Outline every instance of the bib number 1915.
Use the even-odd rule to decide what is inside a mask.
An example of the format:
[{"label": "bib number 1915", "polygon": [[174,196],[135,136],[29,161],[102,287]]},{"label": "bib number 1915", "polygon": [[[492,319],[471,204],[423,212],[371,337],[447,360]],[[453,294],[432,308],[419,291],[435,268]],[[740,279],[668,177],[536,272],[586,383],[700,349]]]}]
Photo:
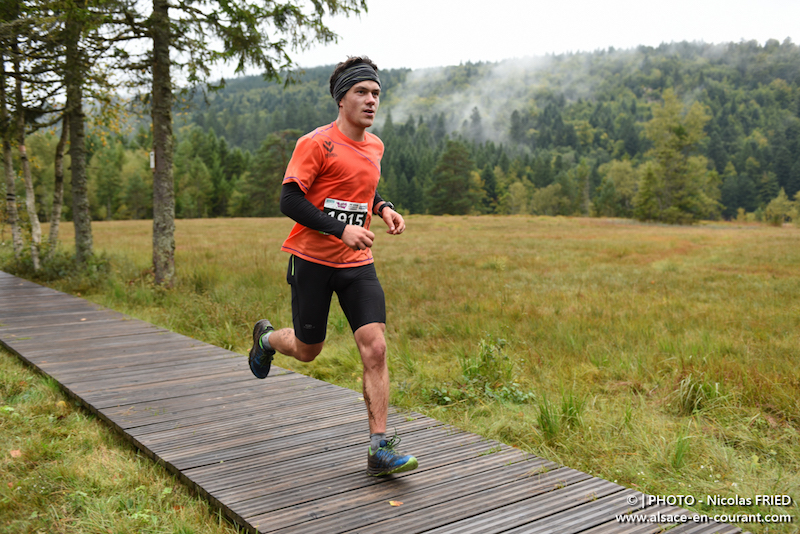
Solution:
[{"label": "bib number 1915", "polygon": [[350,225],[365,226],[368,212],[368,204],[333,199],[327,198],[325,202],[323,210],[326,214],[340,221]]}]

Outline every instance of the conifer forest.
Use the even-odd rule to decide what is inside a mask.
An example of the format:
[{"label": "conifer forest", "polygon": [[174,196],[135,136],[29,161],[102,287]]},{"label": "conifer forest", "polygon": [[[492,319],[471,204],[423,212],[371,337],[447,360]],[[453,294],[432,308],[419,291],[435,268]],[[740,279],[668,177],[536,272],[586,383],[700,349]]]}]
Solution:
[{"label": "conifer forest", "polygon": [[[618,217],[677,224],[719,219],[788,221],[797,217],[797,195],[800,190],[800,48],[788,40],[713,44],[683,42],[625,50],[607,50],[418,70],[381,69],[382,93],[378,118],[372,130],[386,143],[379,192],[406,214],[523,214]],[[278,199],[284,171],[297,137],[336,119],[336,106],[327,89],[332,65],[290,73],[270,81],[259,75],[226,80],[222,88],[196,84],[176,93],[173,111],[175,217],[180,218],[231,217],[268,217],[280,215]],[[104,95],[85,107],[85,159],[91,220],[153,218],[152,126],[149,97]],[[39,220],[72,219],[71,183],[65,180],[61,213],[54,213],[56,167],[71,164],[56,161],[63,127],[47,113],[36,114],[31,107],[27,152]],[[14,118],[13,82],[5,73],[4,113]],[[15,176],[23,176],[21,154],[13,143],[12,165]],[[25,180],[15,179],[17,199],[25,199]]]}]

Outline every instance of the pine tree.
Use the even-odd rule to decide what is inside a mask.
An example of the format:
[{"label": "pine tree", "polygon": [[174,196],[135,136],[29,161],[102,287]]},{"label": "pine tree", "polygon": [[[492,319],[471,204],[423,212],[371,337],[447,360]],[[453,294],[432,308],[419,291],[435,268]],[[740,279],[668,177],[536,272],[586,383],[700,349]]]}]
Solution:
[{"label": "pine tree", "polygon": [[654,165],[648,163],[645,166],[639,186],[635,202],[634,214],[637,219],[645,221],[655,221],[660,219],[664,209],[659,200],[658,192],[662,187],[656,175],[656,170]]},{"label": "pine tree", "polygon": [[436,215],[448,214],[452,215],[467,214],[478,206],[479,200],[479,195],[472,180],[472,173],[476,167],[464,142],[449,140],[433,171],[430,183],[426,190],[426,211],[431,214]]},{"label": "pine tree", "polygon": [[[671,223],[685,224],[695,222],[701,218],[713,215],[716,205],[715,201],[708,196],[709,177],[702,161],[692,158],[692,154],[697,148],[699,142],[705,137],[704,126],[710,118],[699,103],[695,102],[684,116],[682,104],[670,88],[663,92],[663,104],[653,108],[653,119],[646,124],[645,131],[654,146],[648,153],[654,166],[646,171],[642,179],[648,181],[640,187],[640,204],[636,212],[646,218]],[[652,213],[653,201],[659,206],[659,213]]]}]

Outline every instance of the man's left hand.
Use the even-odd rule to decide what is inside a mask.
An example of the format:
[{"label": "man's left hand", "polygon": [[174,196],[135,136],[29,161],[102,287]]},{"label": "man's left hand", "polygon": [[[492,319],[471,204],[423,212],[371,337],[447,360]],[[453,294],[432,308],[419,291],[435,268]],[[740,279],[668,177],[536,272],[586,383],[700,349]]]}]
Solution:
[{"label": "man's left hand", "polygon": [[382,210],[382,217],[388,228],[387,233],[394,235],[398,235],[403,233],[405,229],[405,222],[402,216],[391,208],[388,207]]}]

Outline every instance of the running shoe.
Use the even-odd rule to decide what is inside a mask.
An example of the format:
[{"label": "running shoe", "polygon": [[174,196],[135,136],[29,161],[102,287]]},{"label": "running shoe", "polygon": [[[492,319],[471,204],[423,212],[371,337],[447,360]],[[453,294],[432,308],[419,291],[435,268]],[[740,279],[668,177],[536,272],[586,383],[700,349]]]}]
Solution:
[{"label": "running shoe", "polygon": [[253,332],[253,346],[249,353],[249,365],[251,370],[256,377],[260,379],[264,379],[268,376],[273,358],[275,354],[275,350],[267,350],[261,347],[260,338],[266,333],[275,330],[268,320],[262,319],[255,324]]},{"label": "running shoe", "polygon": [[418,461],[414,456],[401,454],[395,447],[399,444],[400,438],[396,435],[389,440],[381,440],[379,448],[373,452],[371,445],[368,454],[368,465],[367,474],[370,476],[384,476],[409,471],[418,468]]}]

